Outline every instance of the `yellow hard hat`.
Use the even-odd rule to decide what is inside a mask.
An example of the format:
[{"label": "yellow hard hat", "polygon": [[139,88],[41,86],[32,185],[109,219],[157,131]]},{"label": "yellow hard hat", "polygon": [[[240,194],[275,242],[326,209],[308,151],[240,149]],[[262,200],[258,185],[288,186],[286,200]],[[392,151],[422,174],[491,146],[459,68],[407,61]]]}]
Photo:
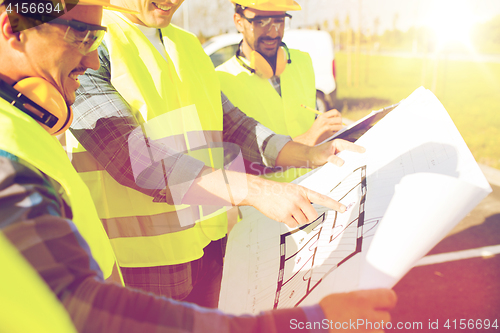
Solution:
[{"label": "yellow hard hat", "polygon": [[241,6],[250,8],[258,10],[269,11],[294,11],[301,10],[301,6],[297,2],[293,0],[229,0],[232,2]]},{"label": "yellow hard hat", "polygon": [[[133,14],[139,14],[139,12],[120,6],[110,4],[110,0],[67,0],[62,3],[62,8],[65,8],[66,4],[70,5],[70,10],[74,6],[78,4],[83,5],[90,5],[101,6],[105,9],[126,13]],[[52,0],[54,7],[62,1],[60,0]],[[0,0],[0,7],[6,1]],[[35,0],[29,0],[28,5],[32,2],[35,3]]]},{"label": "yellow hard hat", "polygon": [[132,14],[139,14],[139,12],[120,6],[114,5],[110,3],[110,0],[66,0],[65,2],[69,4],[76,5],[76,4],[85,5],[90,5],[101,6],[105,9]]}]

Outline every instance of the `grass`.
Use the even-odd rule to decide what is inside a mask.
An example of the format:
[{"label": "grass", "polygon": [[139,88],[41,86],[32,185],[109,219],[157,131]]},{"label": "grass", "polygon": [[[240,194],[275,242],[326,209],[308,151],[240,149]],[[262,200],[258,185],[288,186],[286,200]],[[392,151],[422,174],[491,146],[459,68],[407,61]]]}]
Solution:
[{"label": "grass", "polygon": [[[364,116],[372,110],[395,103],[408,96],[417,88],[422,85],[427,88],[433,90],[448,112],[477,161],[495,168],[500,169],[500,63],[493,63],[449,60],[442,58],[437,64],[437,71],[434,59],[430,57],[426,59],[383,56],[377,55],[368,56],[361,54],[359,60],[359,70],[357,75],[354,68],[355,56],[351,56],[352,62],[351,87],[347,82],[347,68],[348,58],[346,53],[340,51],[336,56],[337,80],[338,89],[337,94],[337,108],[342,110],[344,116],[349,119],[356,120]],[[435,83],[433,73],[437,73]]]}]

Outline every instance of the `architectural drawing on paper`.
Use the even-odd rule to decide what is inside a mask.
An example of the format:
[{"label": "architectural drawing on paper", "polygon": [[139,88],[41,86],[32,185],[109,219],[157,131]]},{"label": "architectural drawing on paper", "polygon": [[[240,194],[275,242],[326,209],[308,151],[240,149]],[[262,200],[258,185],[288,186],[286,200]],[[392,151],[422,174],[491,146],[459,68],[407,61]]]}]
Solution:
[{"label": "architectural drawing on paper", "polygon": [[377,288],[392,288],[410,269],[423,256],[490,192],[491,188],[443,106],[430,91],[419,88],[388,115],[357,140],[356,144],[366,148],[364,155],[344,150],[339,155],[345,162],[341,168],[330,163],[298,180],[298,184],[320,193],[326,194],[348,207],[347,211],[341,214],[318,205],[313,205],[319,216],[313,223],[293,229],[274,221],[252,208],[242,208],[244,219],[234,227],[229,237],[219,308],[231,314],[254,314],[274,308],[289,308],[317,304],[324,296],[334,293]]},{"label": "architectural drawing on paper", "polygon": [[280,267],[274,303],[274,308],[282,308],[298,306],[309,294],[315,288],[322,282],[323,278],[362,250],[363,237],[370,234],[369,231],[374,228],[379,220],[371,221],[370,225],[365,225],[364,214],[365,198],[367,193],[366,180],[366,165],[355,170],[348,176],[333,187],[328,196],[346,205],[347,209],[346,213],[340,215],[335,211],[324,208],[317,220],[310,224],[286,233],[281,234],[280,253],[281,251]]}]

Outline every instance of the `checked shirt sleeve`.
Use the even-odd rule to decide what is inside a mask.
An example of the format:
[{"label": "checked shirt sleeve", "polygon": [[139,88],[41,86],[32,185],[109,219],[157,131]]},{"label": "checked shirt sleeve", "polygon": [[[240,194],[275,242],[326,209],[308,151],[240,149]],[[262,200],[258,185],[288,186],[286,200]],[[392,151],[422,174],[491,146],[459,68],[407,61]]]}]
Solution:
[{"label": "checked shirt sleeve", "polygon": [[205,309],[190,303],[181,302],[104,282],[101,270],[93,258],[87,244],[71,221],[72,215],[71,209],[64,201],[59,185],[31,165],[6,152],[0,151],[0,230],[35,269],[67,310],[78,332],[87,333],[124,333],[145,332],[168,333],[265,333],[310,332],[306,330],[294,330],[290,323],[294,320],[302,323],[308,318],[301,308],[286,309],[264,312],[256,316],[234,316],[225,314],[218,310]]},{"label": "checked shirt sleeve", "polygon": [[118,183],[154,197],[164,188],[169,181],[175,181],[176,189],[175,197],[182,198],[202,169],[204,163],[167,147],[146,140],[141,129],[128,104],[111,83],[111,71],[108,50],[103,43],[98,49],[101,65],[98,71],[88,69],[84,75],[80,76],[80,84],[73,107],[74,113],[74,120],[70,129],[72,133],[81,144]]},{"label": "checked shirt sleeve", "polygon": [[241,148],[244,158],[251,162],[256,162],[267,166],[274,167],[279,153],[288,142],[292,141],[291,137],[277,134],[272,131],[254,119],[249,117],[231,103],[225,95],[221,92],[224,117],[224,125],[223,134],[225,142],[231,142],[236,144]]}]

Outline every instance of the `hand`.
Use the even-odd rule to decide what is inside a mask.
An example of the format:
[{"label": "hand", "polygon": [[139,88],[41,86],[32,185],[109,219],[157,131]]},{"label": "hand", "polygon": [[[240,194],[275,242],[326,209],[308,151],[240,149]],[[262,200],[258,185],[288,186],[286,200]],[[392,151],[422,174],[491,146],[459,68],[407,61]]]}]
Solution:
[{"label": "hand", "polygon": [[[322,299],[319,303],[327,319],[332,321],[330,324],[330,332],[336,332],[335,324],[342,326],[342,331],[363,332],[383,332],[383,327],[386,327],[386,323],[391,321],[389,311],[394,308],[397,300],[396,294],[391,289],[375,289],[373,290],[364,290],[338,294],[332,294]],[[355,328],[349,323],[356,323]],[[372,323],[366,326],[367,322]],[[376,327],[380,329],[375,330]]]},{"label": "hand", "polygon": [[323,165],[327,162],[330,162],[341,167],[345,161],[335,155],[344,150],[346,150],[361,153],[365,152],[365,148],[347,141],[340,139],[336,139],[317,146],[310,147],[296,142],[290,141],[283,147],[276,160],[275,166],[286,167],[300,167],[315,168]]},{"label": "hand", "polygon": [[317,117],[311,127],[303,134],[298,136],[293,139],[295,141],[309,146],[313,146],[332,136],[335,132],[339,131],[342,127],[342,120],[341,113],[335,109],[331,110],[323,113]]},{"label": "hand", "polygon": [[335,154],[345,150],[356,152],[359,153],[363,153],[367,150],[365,148],[345,140],[337,139],[332,141],[323,143],[323,144],[310,148],[309,155],[308,159],[311,164],[313,168],[320,166],[328,162],[332,163],[338,166],[342,166],[345,162]]},{"label": "hand", "polygon": [[259,178],[253,176],[249,181],[249,188],[248,195],[244,203],[254,207],[273,220],[284,223],[288,226],[293,228],[303,224],[310,223],[317,219],[318,214],[311,204],[313,202],[327,207],[342,213],[347,209],[344,205],[328,197],[298,185],[287,183],[280,183]]}]

